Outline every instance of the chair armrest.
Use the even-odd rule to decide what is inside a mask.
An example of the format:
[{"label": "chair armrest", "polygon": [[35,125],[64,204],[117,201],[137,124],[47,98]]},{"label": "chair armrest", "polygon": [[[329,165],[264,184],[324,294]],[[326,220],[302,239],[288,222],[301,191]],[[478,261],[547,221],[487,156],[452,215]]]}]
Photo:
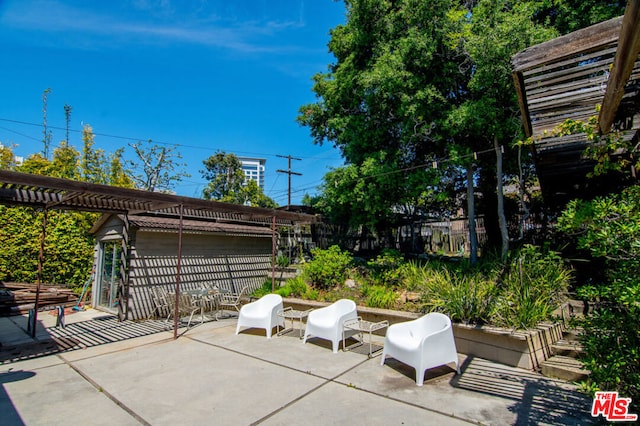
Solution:
[{"label": "chair armrest", "polygon": [[[353,312],[347,312],[339,316],[337,320],[336,324],[342,324],[343,327],[344,323],[344,322],[353,319],[357,319],[357,313],[352,311]],[[355,313],[355,317],[354,315]]]},{"label": "chair armrest", "polygon": [[449,339],[449,333],[451,333],[451,329],[452,328],[448,327],[443,329],[433,332],[425,336],[421,340],[421,346],[424,346],[428,341],[430,346],[435,342],[443,340],[445,341]]}]

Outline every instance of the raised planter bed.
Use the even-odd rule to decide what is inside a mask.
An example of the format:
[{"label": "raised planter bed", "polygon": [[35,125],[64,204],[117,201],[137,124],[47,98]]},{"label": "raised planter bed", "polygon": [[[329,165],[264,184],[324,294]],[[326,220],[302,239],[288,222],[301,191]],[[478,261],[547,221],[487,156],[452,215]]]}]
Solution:
[{"label": "raised planter bed", "polygon": [[[488,326],[478,326],[453,323],[453,329],[458,353],[475,356],[507,365],[530,370],[540,369],[541,363],[552,356],[551,345],[562,338],[564,326],[556,323],[542,324],[533,330],[512,330]],[[415,313],[358,306],[358,314],[368,321],[377,322],[384,320],[388,320],[390,324],[406,321],[418,318],[420,314]],[[284,305],[296,309],[303,310],[327,306],[329,303],[292,298],[284,298]]]}]

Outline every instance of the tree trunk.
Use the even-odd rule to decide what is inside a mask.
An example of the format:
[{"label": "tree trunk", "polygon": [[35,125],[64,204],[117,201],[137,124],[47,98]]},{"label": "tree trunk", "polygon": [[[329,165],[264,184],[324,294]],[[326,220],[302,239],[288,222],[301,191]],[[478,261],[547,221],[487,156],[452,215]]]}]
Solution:
[{"label": "tree trunk", "polygon": [[524,240],[524,234],[526,221],[527,221],[530,214],[525,198],[526,192],[526,186],[525,179],[522,166],[522,146],[518,144],[518,159],[519,181],[519,193],[520,209],[521,217],[519,223],[519,240],[522,241]]},{"label": "tree trunk", "polygon": [[507,225],[504,210],[504,205],[503,186],[502,181],[503,177],[502,166],[502,147],[498,145],[498,140],[496,136],[494,136],[494,148],[496,152],[496,174],[497,182],[496,189],[498,218],[501,236],[502,240],[501,255],[502,260],[505,260],[507,256],[509,248],[509,239]]},{"label": "tree trunk", "polygon": [[473,165],[471,162],[467,167],[466,171],[467,189],[467,202],[468,210],[469,232],[470,256],[470,263],[473,264],[477,263],[478,257],[478,242],[476,230],[475,217],[474,185],[474,180]]}]

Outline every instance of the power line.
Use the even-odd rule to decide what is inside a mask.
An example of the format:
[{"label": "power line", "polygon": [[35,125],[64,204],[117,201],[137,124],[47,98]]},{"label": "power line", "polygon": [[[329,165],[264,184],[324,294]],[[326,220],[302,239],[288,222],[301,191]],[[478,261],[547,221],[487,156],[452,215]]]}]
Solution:
[{"label": "power line", "polygon": [[[488,149],[454,157],[450,156],[446,157],[433,159],[430,163],[426,163],[371,175],[363,176],[353,179],[356,182],[362,180],[395,174],[418,169],[429,168],[437,169],[440,165],[463,159],[472,158],[477,159],[479,155],[495,151],[493,147]],[[236,151],[235,152],[257,156],[274,156],[288,159],[288,170],[275,170],[279,173],[284,173],[288,175],[288,207],[291,203],[291,175],[296,175],[300,176],[303,174],[291,171],[291,160],[301,160],[303,159],[290,156],[267,154]],[[158,141],[153,140],[154,143],[162,145],[169,145],[179,147],[205,150],[210,151],[212,148],[206,147]],[[93,135],[124,140],[139,141],[144,140],[144,138],[137,138],[94,132]],[[4,118],[0,118],[1,121],[38,127],[43,127],[42,124]],[[295,190],[298,193],[310,189],[316,189],[322,182],[322,180],[315,184]],[[36,141],[40,141],[32,137],[4,127],[0,127],[2,129]],[[81,130],[70,129],[54,126],[46,126],[49,128],[74,132],[81,133]],[[318,157],[305,157],[308,159],[315,159]],[[152,138],[147,140],[151,142]],[[504,147],[501,148],[504,153]]]},{"label": "power line", "polygon": [[[93,131],[92,133],[96,136],[137,142],[140,141],[148,141],[160,145],[166,145],[178,147],[208,151],[213,149],[209,146],[202,146],[190,145],[174,142],[159,141],[151,138],[143,138],[102,133]],[[43,124],[5,118],[0,118],[0,121],[43,128]],[[276,157],[279,155],[268,153],[262,153],[232,150],[235,153],[259,157]],[[84,130],[68,129],[65,127],[47,125],[48,130],[49,129],[61,130],[67,132],[80,133]],[[19,133],[13,130],[3,128],[3,129],[20,135],[35,141],[41,141],[41,139],[37,139],[33,137]],[[325,158],[318,156],[314,156],[312,157],[305,157],[305,159],[314,160],[321,160]]]},{"label": "power line", "polygon": [[0,125],[0,129],[16,134],[26,138],[29,139],[39,142],[41,142],[41,140],[36,138],[29,135],[24,134],[8,128],[1,126]]}]

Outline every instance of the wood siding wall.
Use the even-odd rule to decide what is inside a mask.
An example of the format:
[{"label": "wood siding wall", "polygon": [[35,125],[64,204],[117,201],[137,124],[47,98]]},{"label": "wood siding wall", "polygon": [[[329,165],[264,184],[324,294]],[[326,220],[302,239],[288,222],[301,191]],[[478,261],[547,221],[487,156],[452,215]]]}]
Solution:
[{"label": "wood siding wall", "polygon": [[[203,284],[215,285],[222,289],[234,292],[239,291],[245,284],[252,291],[261,286],[271,271],[271,239],[262,237],[246,237],[211,235],[183,234],[181,269],[181,290],[201,288]],[[148,290],[152,286],[160,286],[171,292],[175,291],[176,283],[178,242],[177,234],[168,232],[139,232],[135,233],[135,239],[132,244],[129,273],[129,318],[134,319],[146,318],[155,309]]]}]

